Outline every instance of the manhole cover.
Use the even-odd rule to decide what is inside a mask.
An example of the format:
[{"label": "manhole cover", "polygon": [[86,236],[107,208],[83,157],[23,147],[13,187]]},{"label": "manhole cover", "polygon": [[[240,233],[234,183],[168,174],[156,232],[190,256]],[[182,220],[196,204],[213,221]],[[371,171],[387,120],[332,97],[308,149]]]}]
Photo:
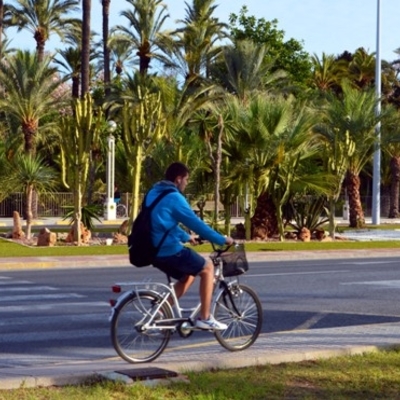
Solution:
[{"label": "manhole cover", "polygon": [[152,367],[144,368],[131,369],[115,371],[117,373],[125,375],[135,380],[142,380],[161,379],[171,377],[177,377],[178,375],[176,372],[160,368]]}]

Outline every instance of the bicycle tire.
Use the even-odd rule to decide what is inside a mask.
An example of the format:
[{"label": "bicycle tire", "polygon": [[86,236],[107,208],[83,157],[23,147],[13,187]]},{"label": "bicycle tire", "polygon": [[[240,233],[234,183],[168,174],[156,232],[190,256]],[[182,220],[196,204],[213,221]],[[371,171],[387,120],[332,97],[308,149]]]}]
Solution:
[{"label": "bicycle tire", "polygon": [[[120,357],[130,363],[143,363],[155,360],[164,350],[170,340],[171,330],[165,329],[153,329],[145,331],[139,331],[139,324],[146,316],[146,311],[149,311],[158,302],[159,298],[152,293],[146,292],[132,292],[130,296],[126,297],[117,307],[111,319],[111,339],[115,350]],[[168,303],[163,304],[158,312],[157,319],[161,319],[172,318],[172,310]]]},{"label": "bicycle tire", "polygon": [[262,305],[255,291],[246,285],[236,283],[222,291],[220,293],[216,299],[213,309],[214,318],[219,321],[228,325],[227,329],[222,331],[215,331],[214,334],[218,342],[225,348],[230,351],[238,351],[243,350],[251,346],[256,340],[262,328]]}]

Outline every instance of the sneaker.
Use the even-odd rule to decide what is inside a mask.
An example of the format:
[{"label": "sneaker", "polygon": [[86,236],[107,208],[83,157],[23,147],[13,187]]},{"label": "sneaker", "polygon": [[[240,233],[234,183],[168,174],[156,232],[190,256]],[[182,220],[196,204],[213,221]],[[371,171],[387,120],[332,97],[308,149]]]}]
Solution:
[{"label": "sneaker", "polygon": [[227,329],[227,325],[216,320],[215,320],[213,316],[210,316],[207,320],[201,319],[200,318],[196,320],[195,327],[200,329],[209,330],[223,330]]}]

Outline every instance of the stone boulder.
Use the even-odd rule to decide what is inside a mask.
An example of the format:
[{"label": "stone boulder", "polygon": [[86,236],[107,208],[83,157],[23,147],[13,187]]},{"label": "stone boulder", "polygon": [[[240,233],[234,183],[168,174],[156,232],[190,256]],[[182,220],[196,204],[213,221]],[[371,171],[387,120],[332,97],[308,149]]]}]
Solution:
[{"label": "stone boulder", "polygon": [[37,239],[37,246],[46,246],[50,247],[55,245],[57,241],[57,237],[56,233],[52,232],[47,228],[42,228],[39,232]]},{"label": "stone boulder", "polygon": [[325,231],[321,229],[317,229],[315,232],[315,238],[320,241],[322,241],[325,237],[326,236]]},{"label": "stone boulder", "polygon": [[[81,243],[84,244],[88,244],[91,238],[91,231],[84,226],[82,222],[81,222],[80,226],[81,234]],[[74,239],[75,235],[75,230],[74,226],[72,226],[67,236],[65,241],[68,243],[72,243],[76,241]]]},{"label": "stone boulder", "polygon": [[128,237],[125,235],[121,233],[115,233],[113,237],[113,244],[127,244],[128,242]]},{"label": "stone boulder", "polygon": [[311,234],[310,230],[304,227],[303,227],[298,234],[298,239],[304,242],[310,242],[311,238]]},{"label": "stone boulder", "polygon": [[128,232],[129,224],[129,220],[125,220],[120,226],[118,230],[118,233],[123,235],[127,236]]}]

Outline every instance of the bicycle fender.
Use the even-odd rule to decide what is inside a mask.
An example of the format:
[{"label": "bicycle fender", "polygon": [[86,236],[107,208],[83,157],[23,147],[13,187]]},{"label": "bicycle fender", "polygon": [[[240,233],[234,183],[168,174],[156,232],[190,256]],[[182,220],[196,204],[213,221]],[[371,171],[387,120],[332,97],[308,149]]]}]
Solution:
[{"label": "bicycle fender", "polygon": [[138,293],[155,297],[161,300],[162,297],[160,295],[157,291],[151,290],[131,290],[125,292],[118,297],[116,303],[112,309],[116,311],[118,311],[122,303],[126,300],[130,298],[134,298],[136,295]]}]

